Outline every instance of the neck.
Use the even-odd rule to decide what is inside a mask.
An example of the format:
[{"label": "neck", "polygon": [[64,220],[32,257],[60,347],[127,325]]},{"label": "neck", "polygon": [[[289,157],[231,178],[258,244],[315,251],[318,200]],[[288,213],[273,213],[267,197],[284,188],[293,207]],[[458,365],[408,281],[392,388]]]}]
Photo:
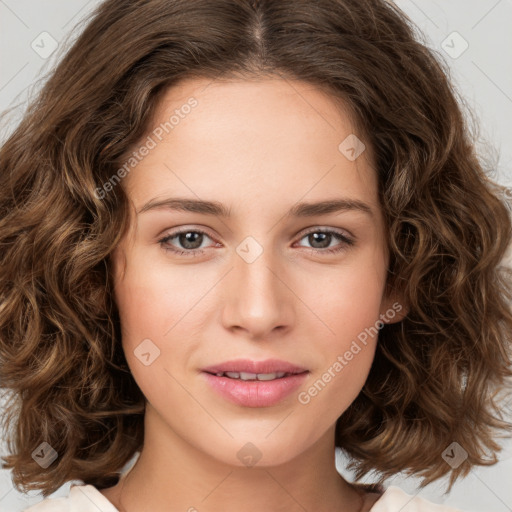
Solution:
[{"label": "neck", "polygon": [[263,510],[270,512],[303,512],[309,510],[320,512],[358,512],[366,510],[363,493],[354,486],[344,480],[335,468],[334,430],[329,432],[305,452],[282,464],[264,467],[254,466],[235,466],[223,463],[192,446],[174,432],[168,433],[165,437],[157,435],[158,423],[152,416],[157,413],[149,406],[146,411],[146,425],[144,446],[137,461],[128,474],[124,475],[112,493],[104,493],[120,512],[132,512],[149,509],[155,512],[201,511],[214,512],[232,512],[243,509],[247,512],[259,512]]}]

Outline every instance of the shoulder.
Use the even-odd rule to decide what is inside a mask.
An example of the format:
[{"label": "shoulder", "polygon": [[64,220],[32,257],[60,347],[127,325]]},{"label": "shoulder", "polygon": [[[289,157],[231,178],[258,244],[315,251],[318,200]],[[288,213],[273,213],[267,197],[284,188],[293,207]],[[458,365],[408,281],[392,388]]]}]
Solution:
[{"label": "shoulder", "polygon": [[370,510],[370,512],[394,512],[398,510],[402,512],[464,512],[459,509],[444,505],[435,504],[421,497],[408,494],[401,489],[395,486],[390,486],[383,493]]},{"label": "shoulder", "polygon": [[99,491],[96,487],[89,485],[71,485],[68,496],[55,498],[47,498],[36,504],[27,508],[22,512],[119,512]]}]

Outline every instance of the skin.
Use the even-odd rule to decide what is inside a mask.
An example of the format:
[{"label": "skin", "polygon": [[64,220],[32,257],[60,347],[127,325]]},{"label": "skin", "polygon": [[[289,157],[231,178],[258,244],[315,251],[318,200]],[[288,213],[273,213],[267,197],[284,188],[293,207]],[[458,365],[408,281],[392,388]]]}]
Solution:
[{"label": "skin", "polygon": [[[134,468],[118,485],[101,491],[120,511],[209,511],[349,511],[369,510],[378,496],[360,491],[344,480],[335,468],[334,423],[360,393],[369,372],[377,340],[376,336],[307,404],[298,403],[298,393],[311,387],[363,331],[385,315],[397,298],[383,295],[389,257],[377,192],[377,180],[369,144],[356,161],[349,161],[337,146],[356,129],[329,96],[310,84],[274,78],[248,80],[186,80],[168,90],[153,119],[153,128],[164,122],[193,95],[199,103],[121,182],[133,206],[130,230],[113,253],[116,301],[121,319],[123,349],[134,378],[147,399],[144,446]],[[305,385],[275,406],[251,408],[233,404],[217,394],[206,383],[200,370],[204,367],[239,357],[260,360],[277,357],[309,369]],[[136,214],[148,200],[181,197],[217,201],[231,209],[231,218],[159,208]],[[306,218],[286,218],[285,213],[298,201],[316,202],[342,197],[360,200],[372,207],[373,215],[352,209]],[[196,243],[205,251],[194,258],[166,252],[159,240],[182,227],[207,231]],[[307,228],[330,229],[357,240],[351,247],[333,236],[322,244],[305,233]],[[250,264],[235,251],[248,235],[255,239],[264,252]],[[147,338],[160,350],[160,355],[146,367],[133,352]],[[236,455],[250,441],[262,456],[255,466],[247,467]],[[167,247],[192,252],[179,236],[167,241]],[[325,254],[326,248],[343,247],[337,254]],[[405,308],[390,321],[400,321],[407,312]]]}]

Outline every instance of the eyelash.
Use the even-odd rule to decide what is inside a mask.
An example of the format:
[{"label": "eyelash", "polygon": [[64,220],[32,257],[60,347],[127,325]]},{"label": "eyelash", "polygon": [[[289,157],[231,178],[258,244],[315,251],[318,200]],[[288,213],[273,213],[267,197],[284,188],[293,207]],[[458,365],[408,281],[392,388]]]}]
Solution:
[{"label": "eyelash", "polygon": [[[167,244],[168,241],[175,238],[181,234],[186,233],[197,233],[205,235],[210,238],[214,239],[204,231],[197,229],[184,229],[172,233],[157,241],[164,250],[181,256],[194,257],[202,255],[205,252],[204,249],[193,249],[185,251],[173,248]],[[332,230],[312,229],[302,235],[301,239],[312,233],[321,233],[332,234],[343,243],[341,247],[326,249],[305,248],[316,254],[334,254],[342,251],[355,244],[355,240],[344,235],[337,231]]]}]

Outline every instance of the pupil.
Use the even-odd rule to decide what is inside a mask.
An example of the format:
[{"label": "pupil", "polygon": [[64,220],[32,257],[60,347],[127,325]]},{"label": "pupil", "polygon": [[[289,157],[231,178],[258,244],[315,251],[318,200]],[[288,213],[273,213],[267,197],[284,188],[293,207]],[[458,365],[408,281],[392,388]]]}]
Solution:
[{"label": "pupil", "polygon": [[[196,249],[200,247],[201,243],[201,238],[202,234],[195,232],[188,232],[179,234],[179,240],[183,247],[189,249]],[[198,238],[194,241],[194,237]],[[199,239],[199,243],[197,243],[197,239]]]},{"label": "pupil", "polygon": [[[327,233],[311,233],[309,236],[309,243],[315,248],[325,248],[329,246],[331,234]],[[315,246],[315,242],[316,244],[320,238],[320,246]],[[327,243],[324,242],[327,240]]]}]

